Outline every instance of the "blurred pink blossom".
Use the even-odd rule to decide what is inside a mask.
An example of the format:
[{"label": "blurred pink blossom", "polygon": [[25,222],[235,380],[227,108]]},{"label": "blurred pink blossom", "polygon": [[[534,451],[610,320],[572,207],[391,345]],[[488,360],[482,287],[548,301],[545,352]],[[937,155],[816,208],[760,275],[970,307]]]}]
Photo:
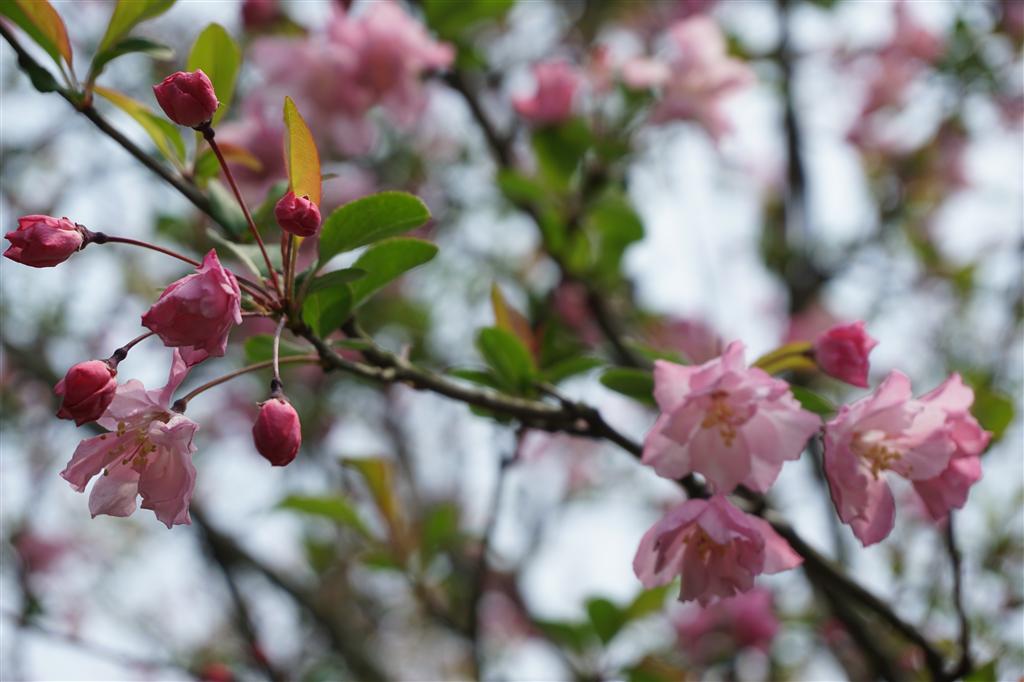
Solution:
[{"label": "blurred pink blossom", "polygon": [[867,334],[863,320],[852,323],[833,326],[818,336],[813,343],[814,358],[820,369],[825,373],[852,385],[864,388],[868,388],[869,354],[879,342]]},{"label": "blurred pink blossom", "polygon": [[534,91],[530,96],[522,95],[513,98],[513,106],[520,115],[532,123],[543,125],[560,123],[571,117],[575,98],[583,82],[583,76],[577,67],[565,61],[555,60],[536,64],[532,70],[536,82]]},{"label": "blurred pink blossom", "polygon": [[767,652],[779,628],[779,621],[774,609],[772,592],[764,588],[755,587],[749,591],[704,607],[691,607],[675,613],[672,618],[677,634],[679,644],[692,660],[699,662],[728,655],[739,649],[751,648]]}]

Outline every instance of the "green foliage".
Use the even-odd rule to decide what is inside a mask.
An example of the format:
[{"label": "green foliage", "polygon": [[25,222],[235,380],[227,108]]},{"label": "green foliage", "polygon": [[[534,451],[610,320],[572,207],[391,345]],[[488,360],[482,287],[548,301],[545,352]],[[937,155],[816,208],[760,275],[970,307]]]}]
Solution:
[{"label": "green foliage", "polygon": [[790,385],[790,389],[793,395],[804,409],[819,415],[825,416],[830,415],[836,412],[836,406],[826,398],[804,387],[794,385]]},{"label": "green foliage", "polygon": [[975,387],[975,399],[970,411],[984,429],[991,432],[993,442],[1001,439],[1014,418],[1015,407],[1013,399],[1009,396],[993,389],[985,384]]},{"label": "green foliage", "polygon": [[426,512],[420,528],[420,547],[423,555],[427,560],[446,548],[454,546],[460,538],[459,517],[460,511],[458,505],[452,502],[443,502],[434,506]]},{"label": "green foliage", "polygon": [[589,209],[584,221],[588,234],[592,241],[592,266],[597,276],[603,281],[614,282],[620,278],[620,267],[623,254],[628,246],[643,239],[645,233],[642,221],[625,196],[617,192],[608,192],[596,201]]},{"label": "green foliage", "polygon": [[995,682],[999,679],[995,659],[987,663],[976,668],[964,677],[964,682]]},{"label": "green foliage", "polygon": [[609,643],[626,623],[626,615],[619,607],[609,600],[604,598],[593,598],[586,601],[586,609],[591,625],[603,644]]},{"label": "green foliage", "polygon": [[[245,361],[248,365],[271,360],[273,351],[273,336],[269,334],[259,334],[246,339],[244,346]],[[279,357],[284,357],[308,354],[312,351],[290,343],[281,339],[279,346]]]},{"label": "green foliage", "polygon": [[498,21],[502,19],[511,7],[515,4],[515,0],[464,0],[460,2],[453,2],[449,0],[423,0],[422,6],[427,24],[443,39],[454,41],[462,39],[469,30],[484,23]]},{"label": "green foliage", "polygon": [[89,82],[94,81],[102,72],[108,63],[126,54],[139,53],[146,54],[155,59],[162,60],[171,60],[174,56],[174,50],[164,44],[140,37],[130,36],[123,38],[106,50],[96,54],[90,67]]},{"label": "green foliage", "polygon": [[365,271],[367,275],[355,281],[350,286],[353,293],[353,303],[356,307],[377,291],[404,273],[433,259],[438,251],[438,247],[430,242],[413,238],[392,238],[380,242],[367,249],[354,263],[353,268]]},{"label": "green foliage", "polygon": [[303,302],[302,309],[302,319],[318,336],[326,336],[340,328],[349,316],[353,306],[353,299],[351,290],[347,284],[343,283],[335,287],[321,290],[307,296]]},{"label": "green foliage", "polygon": [[116,44],[137,25],[145,20],[153,18],[167,11],[174,4],[175,0],[118,0],[107,29],[97,48],[97,54],[101,54],[111,48]]},{"label": "green foliage", "polygon": [[145,130],[160,152],[166,159],[179,166],[183,163],[185,156],[185,147],[178,127],[165,119],[155,114],[145,105],[124,94],[112,89],[96,86],[94,91],[109,101],[131,117]]},{"label": "green foliage", "polygon": [[536,374],[533,358],[517,336],[504,329],[492,327],[479,330],[476,345],[486,364],[491,368],[498,383],[502,388],[517,394],[528,394],[532,392]]},{"label": "green foliage", "polygon": [[556,384],[569,378],[587,372],[604,364],[604,361],[598,358],[580,355],[556,362],[544,368],[541,373],[543,380],[552,384]]},{"label": "green foliage", "polygon": [[600,378],[601,383],[607,388],[646,404],[653,405],[654,401],[653,395],[654,385],[653,374],[648,370],[616,367],[607,370]]},{"label": "green foliage", "polygon": [[356,531],[361,535],[368,538],[372,536],[355,507],[345,498],[339,495],[333,496],[312,496],[290,495],[278,504],[277,508],[299,512],[308,515],[327,519],[339,525],[348,527]]},{"label": "green foliage", "polygon": [[[327,273],[314,279],[310,284],[308,289],[309,293],[315,293],[321,291],[338,287],[346,283],[351,282],[366,276],[366,271],[358,268],[346,268]],[[304,277],[297,278],[296,287],[299,288],[304,284]]]},{"label": "green foliage", "polygon": [[539,128],[533,133],[531,141],[538,163],[542,180],[561,190],[568,189],[573,178],[592,142],[592,137],[590,131],[582,119],[574,118],[558,125]]},{"label": "green foliage", "polygon": [[375,194],[350,202],[332,212],[324,222],[319,242],[319,262],[323,265],[336,255],[380,240],[400,234],[424,224],[430,217],[429,210],[419,198],[404,192],[389,191]]},{"label": "green foliage", "polygon": [[221,24],[211,23],[199,35],[192,46],[187,62],[187,71],[193,71],[200,69],[207,75],[213,86],[220,104],[212,119],[214,125],[224,116],[233,98],[237,77],[241,64],[241,50]]},{"label": "green foliage", "polygon": [[47,0],[0,0],[0,15],[5,16],[18,26],[60,66],[62,57],[70,67],[73,57],[66,28],[60,16]]}]

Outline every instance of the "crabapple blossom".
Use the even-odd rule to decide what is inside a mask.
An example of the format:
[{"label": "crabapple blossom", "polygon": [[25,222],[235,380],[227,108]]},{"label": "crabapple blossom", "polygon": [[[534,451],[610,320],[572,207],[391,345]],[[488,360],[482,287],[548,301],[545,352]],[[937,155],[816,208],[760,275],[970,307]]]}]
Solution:
[{"label": "crabapple blossom", "polygon": [[852,323],[834,326],[818,336],[813,343],[814,358],[821,370],[825,373],[852,385],[864,388],[868,388],[869,354],[879,342],[865,332],[865,324],[862,320]]},{"label": "crabapple blossom", "polygon": [[79,363],[71,367],[63,378],[56,384],[54,391],[63,401],[57,414],[58,418],[74,420],[77,426],[99,419],[113,400],[117,388],[116,369],[109,363],[98,359]]},{"label": "crabapple blossom", "polygon": [[275,216],[279,225],[285,232],[302,237],[309,237],[316,234],[321,224],[321,215],[318,206],[306,196],[299,197],[289,190],[277,203],[275,207]]},{"label": "crabapple blossom", "polygon": [[584,78],[577,68],[565,61],[556,60],[536,64],[532,70],[536,83],[535,91],[529,96],[520,96],[513,98],[513,106],[522,117],[535,124],[545,125],[560,123],[572,116],[574,100]]},{"label": "crabapple blossom", "polygon": [[231,327],[241,323],[240,290],[234,275],[221,265],[215,251],[211,249],[206,255],[197,272],[180,279],[168,286],[153,305],[142,317],[142,324],[157,334],[167,347],[183,347],[182,354],[190,366],[211,356],[218,357],[224,354]]},{"label": "crabapple blossom", "polygon": [[642,461],[652,466],[664,478],[678,479],[694,471],[703,475],[716,492],[727,493],[740,484],[762,492],[767,490],[778,476],[784,461],[798,459],[806,442],[820,427],[820,417],[801,408],[784,381],[774,378],[759,368],[747,368],[743,359],[744,347],[741,342],[732,342],[721,356],[698,366],[684,366],[660,360],[655,363],[654,375],[655,385],[654,394],[661,414],[645,440]]},{"label": "crabapple blossom", "polygon": [[706,607],[690,607],[678,613],[673,619],[679,643],[692,660],[701,662],[717,656],[725,656],[737,649],[751,648],[767,652],[779,628],[780,623],[773,606],[773,597],[770,591],[761,587],[755,587],[749,591],[727,599],[720,600]]},{"label": "crabapple blossom", "polygon": [[83,229],[66,218],[56,218],[44,215],[27,215],[18,219],[18,227],[4,236],[11,243],[3,255],[8,259],[37,268],[52,267],[63,262],[87,243]]},{"label": "crabapple blossom", "polygon": [[274,466],[285,466],[295,459],[301,444],[301,426],[298,414],[292,405],[281,394],[274,394],[266,401],[260,404],[260,410],[252,430],[254,443],[259,453]]},{"label": "crabapple blossom", "polygon": [[135,378],[118,386],[113,400],[97,423],[109,432],[81,441],[61,475],[77,492],[83,492],[90,479],[98,477],[90,492],[89,507],[92,515],[130,516],[135,510],[137,495],[142,497],[142,508],[153,510],[158,519],[168,527],[191,522],[188,510],[194,487],[196,472],[192,462],[193,440],[198,424],[169,409],[171,397],[188,373],[188,366],[175,349],[167,384],[161,389],[148,390]]},{"label": "crabapple blossom", "polygon": [[212,83],[201,69],[189,73],[180,71],[170,75],[160,83],[153,86],[154,95],[169,119],[180,125],[194,128],[210,121],[219,105]]},{"label": "crabapple blossom", "polygon": [[865,546],[877,543],[888,535],[894,526],[895,506],[892,492],[882,473],[891,471],[911,481],[934,517],[941,518],[952,508],[964,505],[969,487],[980,477],[980,465],[975,461],[988,443],[989,434],[982,430],[968,409],[973,402],[973,393],[955,373],[936,389],[918,399],[912,398],[910,380],[894,369],[871,395],[843,407],[825,427],[825,471],[838,515]]},{"label": "crabapple blossom", "polygon": [[704,607],[717,598],[727,598],[752,589],[757,574],[782,572],[800,564],[802,560],[781,536],[763,519],[740,511],[721,494],[708,499],[690,499],[675,507],[645,533],[640,543],[633,564],[634,572],[647,589],[669,583],[678,575],[682,577],[680,601],[696,600]]}]

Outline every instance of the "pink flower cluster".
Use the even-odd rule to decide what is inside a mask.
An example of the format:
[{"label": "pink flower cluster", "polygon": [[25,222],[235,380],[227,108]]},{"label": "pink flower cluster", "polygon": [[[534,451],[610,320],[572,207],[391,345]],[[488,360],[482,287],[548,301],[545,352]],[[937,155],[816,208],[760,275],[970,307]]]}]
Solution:
[{"label": "pink flower cluster", "polygon": [[676,120],[692,120],[702,125],[713,138],[717,139],[731,130],[731,125],[722,110],[724,100],[753,81],[753,73],[744,62],[729,56],[724,36],[714,20],[704,15],[697,15],[673,24],[667,31],[667,55],[663,57],[641,57],[633,59],[623,65],[622,76],[626,86],[635,89],[654,89],[657,94],[657,102],[651,114],[651,123],[663,123]]},{"label": "pink flower cluster", "polygon": [[562,60],[537,63],[532,71],[536,82],[533,94],[529,96],[522,95],[513,98],[512,102],[515,109],[520,116],[534,124],[543,125],[557,124],[570,118],[573,113],[574,101],[583,82],[583,75],[576,67]]},{"label": "pink flower cluster", "polygon": [[372,125],[365,116],[374,106],[381,106],[400,127],[410,127],[424,109],[426,95],[422,80],[425,74],[447,68],[454,60],[454,47],[434,41],[421,24],[408,15],[396,1],[371,2],[353,14],[339,9],[329,23],[324,34],[301,39],[270,37],[259,39],[254,46],[254,58],[267,82],[266,92],[276,101],[277,91],[286,88],[305,115],[314,132],[331,138],[340,151],[351,154],[364,153],[371,148],[374,138]]},{"label": "pink flower cluster", "polygon": [[[700,474],[712,496],[708,500],[691,499],[672,510],[645,534],[634,560],[634,570],[645,586],[663,585],[682,575],[681,600],[695,600],[703,604],[750,590],[758,574],[782,571],[802,561],[766,521],[738,509],[725,497],[740,486],[764,493],[774,484],[785,462],[799,458],[808,440],[823,430],[820,417],[802,408],[786,382],[744,362],[742,343],[733,341],[720,356],[693,367],[657,360],[654,370],[654,396],[661,414],[645,440],[642,461],[663,477],[675,480],[694,474]],[[894,370],[873,394],[842,408],[824,427],[825,472],[839,517],[866,546],[887,537],[894,524],[894,498],[882,475],[886,470],[909,479],[935,520],[964,505],[969,489],[981,476],[980,456],[990,438],[968,411],[975,396],[956,374],[924,397],[913,399],[908,378]],[[877,343],[866,333],[863,321],[829,328],[812,343],[792,343],[762,359],[766,368],[796,355],[802,364],[813,357],[821,371],[857,386],[867,387],[869,353]]]}]

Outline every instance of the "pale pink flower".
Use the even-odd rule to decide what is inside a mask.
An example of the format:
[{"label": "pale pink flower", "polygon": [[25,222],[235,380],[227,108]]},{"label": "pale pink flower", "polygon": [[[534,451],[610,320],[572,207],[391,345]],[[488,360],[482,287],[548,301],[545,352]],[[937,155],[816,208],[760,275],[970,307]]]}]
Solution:
[{"label": "pale pink flower", "polygon": [[868,388],[869,354],[879,342],[866,333],[864,321],[858,321],[853,323],[837,325],[825,331],[816,338],[813,345],[814,358],[820,369],[825,373],[852,385],[864,388]]},{"label": "pale pink flower", "polygon": [[698,366],[684,366],[660,360],[654,364],[655,396],[661,413],[645,441],[642,461],[652,466],[663,477],[677,479],[694,472],[702,474],[716,492],[727,493],[740,484],[761,492],[766,491],[776,479],[785,461],[798,459],[808,439],[820,428],[820,417],[802,409],[783,380],[776,379],[759,368],[748,368],[743,358],[744,348],[742,342],[732,342],[720,357]]},{"label": "pale pink flower", "polygon": [[708,16],[699,15],[675,23],[668,31],[669,55],[663,60],[640,58],[627,63],[623,69],[623,78],[628,86],[636,88],[653,87],[659,91],[658,100],[651,114],[651,121],[656,124],[674,120],[693,120],[702,125],[714,139],[718,139],[732,128],[721,109],[724,99],[753,81],[753,73],[745,63],[728,55],[726,41],[716,22]]},{"label": "pale pink flower", "polygon": [[142,325],[155,332],[168,347],[184,347],[188,352],[183,352],[190,366],[211,356],[219,357],[224,355],[230,330],[242,320],[240,306],[240,290],[235,276],[221,265],[215,251],[211,248],[196,272],[172,283],[142,317]]},{"label": "pale pink flower", "polygon": [[136,510],[136,497],[142,495],[142,508],[153,510],[159,520],[168,526],[191,523],[188,510],[197,474],[192,463],[193,439],[199,425],[169,408],[172,395],[188,373],[188,367],[175,349],[167,385],[161,389],[147,391],[140,381],[132,379],[118,386],[115,398],[97,423],[110,432],[81,441],[61,475],[77,492],[83,492],[90,479],[99,476],[90,493],[89,506],[92,517],[102,514],[125,517]]},{"label": "pale pink flower", "polygon": [[574,101],[583,81],[583,76],[577,67],[564,61],[556,60],[536,64],[532,70],[536,83],[535,90],[531,95],[514,97],[512,101],[515,109],[522,117],[535,124],[556,124],[564,121],[572,116]]},{"label": "pale pink flower", "polygon": [[890,533],[894,525],[895,505],[891,490],[882,473],[889,470],[915,483],[928,482],[918,489],[933,513],[963,505],[968,488],[976,479],[970,462],[951,463],[955,458],[976,458],[987,444],[988,437],[967,410],[973,399],[973,392],[963,384],[958,375],[953,375],[940,387],[919,399],[913,400],[909,378],[893,370],[874,393],[843,408],[825,427],[825,470],[836,509],[841,520],[849,526],[865,546],[879,542]]},{"label": "pale pink flower", "polygon": [[717,495],[708,500],[698,499],[687,500],[670,511],[642,537],[634,562],[634,572],[647,589],[670,583],[677,575],[682,577],[680,601],[695,600],[705,606],[716,598],[726,598],[750,590],[757,575],[781,572],[799,565],[803,561],[781,536],[763,519],[740,511],[723,496]]},{"label": "pale pink flower", "polygon": [[675,614],[672,619],[678,636],[678,642],[692,660],[700,662],[726,656],[740,649],[753,648],[767,653],[779,628],[779,620],[774,609],[772,592],[764,588],[755,587],[749,591],[704,607],[691,606]]}]

